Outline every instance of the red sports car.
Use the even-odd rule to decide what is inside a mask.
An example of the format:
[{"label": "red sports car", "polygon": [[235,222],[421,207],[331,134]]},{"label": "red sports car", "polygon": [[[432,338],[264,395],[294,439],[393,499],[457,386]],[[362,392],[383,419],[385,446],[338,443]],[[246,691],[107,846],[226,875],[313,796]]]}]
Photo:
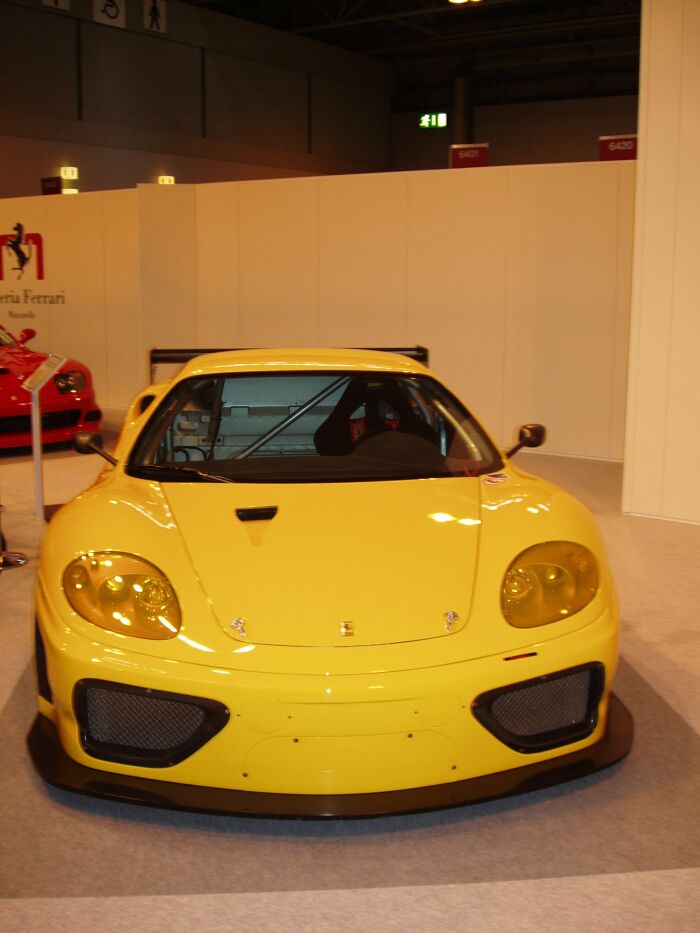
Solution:
[{"label": "red sports car", "polygon": [[[70,358],[40,391],[42,418],[42,439],[45,444],[69,441],[78,431],[97,431],[102,415],[95,401],[91,375],[87,366]],[[24,345],[36,335],[32,328],[24,329],[16,339],[0,324],[0,449],[27,446],[31,444],[31,394],[22,388],[22,383],[46,359],[47,354],[32,351]]]}]

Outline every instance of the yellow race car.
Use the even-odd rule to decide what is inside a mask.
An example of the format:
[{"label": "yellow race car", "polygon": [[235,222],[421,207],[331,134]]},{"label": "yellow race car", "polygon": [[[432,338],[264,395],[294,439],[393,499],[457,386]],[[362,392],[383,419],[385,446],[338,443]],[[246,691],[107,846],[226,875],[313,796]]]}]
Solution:
[{"label": "yellow race car", "polygon": [[96,435],[80,436],[79,448],[98,450],[111,462],[95,484],[54,515],[43,542],[36,594],[36,655],[39,711],[27,743],[42,778],[61,787],[123,801],[216,812],[321,818],[376,815],[466,804],[556,784],[609,766],[627,755],[632,741],[632,717],[610,690],[617,660],[619,622],[615,594],[599,532],[586,508],[560,489],[519,470],[510,459],[519,446],[539,446],[545,435],[541,425],[523,426],[517,446],[502,454],[469,410],[425,366],[406,356],[376,351],[299,349],[236,351],[194,357],[173,380],[147,388],[133,403],[113,457],[101,450]]}]

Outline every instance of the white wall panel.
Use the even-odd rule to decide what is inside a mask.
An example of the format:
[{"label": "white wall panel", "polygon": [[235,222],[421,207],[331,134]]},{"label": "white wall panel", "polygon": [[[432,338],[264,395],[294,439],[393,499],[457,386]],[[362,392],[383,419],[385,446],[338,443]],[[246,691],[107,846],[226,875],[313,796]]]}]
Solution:
[{"label": "white wall panel", "polygon": [[210,348],[239,346],[240,339],[240,186],[228,183],[213,185],[201,185],[196,187],[196,309],[197,307],[195,345]]},{"label": "white wall panel", "polygon": [[317,345],[319,338],[319,282],[318,178],[243,183],[240,192],[240,339],[243,346],[292,346]]},{"label": "white wall panel", "polygon": [[632,277],[635,173],[631,163],[621,162],[618,166],[618,192],[616,222],[616,262],[615,311],[613,321],[612,390],[610,402],[609,437],[608,442],[609,458],[622,461],[624,454],[624,445],[626,410]]},{"label": "white wall panel", "polygon": [[640,153],[636,208],[631,341],[623,503],[625,511],[700,522],[700,487],[694,480],[694,468],[700,458],[700,436],[696,430],[700,413],[700,342],[698,241],[700,237],[700,186],[697,173],[697,148],[700,143],[698,104],[700,97],[700,4],[695,0],[643,0],[642,65],[640,88]]},{"label": "white wall panel", "polygon": [[[195,187],[184,185],[166,186],[139,186],[141,302],[143,348],[146,354],[152,347],[187,347],[193,345],[196,337],[196,236]],[[147,363],[144,356],[144,372]]]},{"label": "white wall panel", "polygon": [[610,423],[613,380],[617,271],[617,217],[619,164],[587,165],[522,166],[508,169],[508,285],[505,352],[505,385],[504,414],[506,431],[527,420],[546,423],[549,433],[548,450],[555,453],[610,457]]},{"label": "white wall panel", "polygon": [[104,278],[103,282],[107,373],[106,392],[100,402],[112,417],[112,411],[123,411],[144,382],[146,362],[143,348],[140,294],[140,239],[139,196],[136,190],[104,193],[101,197],[104,227],[103,256]]},{"label": "white wall panel", "polygon": [[500,434],[503,408],[503,358],[507,261],[506,244],[507,190],[505,172],[488,170],[417,172],[409,175],[408,273],[407,280],[407,342],[427,345],[431,352],[431,364],[456,390],[496,436]]},{"label": "white wall panel", "polygon": [[66,304],[49,306],[51,318],[51,347],[54,352],[76,358],[87,364],[91,369],[98,399],[106,398],[108,389],[106,325],[104,301],[104,226],[102,194],[96,193],[77,197],[49,197],[46,211],[45,238],[47,269],[46,292],[62,289],[66,295]]},{"label": "white wall panel", "polygon": [[319,247],[320,251],[320,343],[335,346],[379,346],[403,343],[407,338],[406,300],[408,207],[407,200],[407,176],[400,174],[387,175],[351,176],[320,179]]},{"label": "white wall panel", "polygon": [[[626,372],[633,163],[587,163],[225,183],[207,186],[142,186],[136,191],[0,202],[0,226],[9,232],[16,221],[45,234],[48,291],[65,290],[71,305],[37,308],[33,321],[10,320],[12,306],[0,300],[0,318],[20,329],[26,322],[40,330],[42,346],[85,359],[94,369],[103,408],[119,408],[146,380],[148,350],[155,346],[428,345],[433,366],[489,426],[498,442],[509,442],[517,423],[540,420],[549,428],[548,452],[616,458],[621,449]],[[677,366],[687,368],[690,351],[682,341],[675,344]],[[682,375],[672,377],[667,392],[680,396],[688,389]],[[19,290],[13,279],[0,284],[0,296]],[[21,287],[33,287],[29,268]]]}]

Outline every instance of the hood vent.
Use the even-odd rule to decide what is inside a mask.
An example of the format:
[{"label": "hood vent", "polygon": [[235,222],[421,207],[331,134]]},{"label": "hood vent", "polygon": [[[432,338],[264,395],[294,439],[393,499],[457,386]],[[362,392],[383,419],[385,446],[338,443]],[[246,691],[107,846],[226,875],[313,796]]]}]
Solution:
[{"label": "hood vent", "polygon": [[273,519],[276,515],[278,510],[278,506],[271,506],[269,507],[262,507],[240,508],[236,508],[236,514],[240,521],[244,522],[253,521],[265,521]]}]

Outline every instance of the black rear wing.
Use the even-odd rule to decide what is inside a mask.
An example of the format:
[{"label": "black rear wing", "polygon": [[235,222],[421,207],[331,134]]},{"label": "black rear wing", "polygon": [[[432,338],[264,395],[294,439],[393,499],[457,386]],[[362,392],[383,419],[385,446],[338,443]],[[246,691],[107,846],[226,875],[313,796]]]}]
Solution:
[{"label": "black rear wing", "polygon": [[[149,353],[150,380],[151,384],[155,381],[156,367],[160,364],[186,363],[197,356],[220,352],[246,349],[248,348],[225,348],[221,347],[208,349],[196,348],[153,348]],[[429,349],[418,344],[412,347],[394,347],[350,348],[354,349],[366,349],[393,353],[406,356],[426,365],[429,361]]]}]

